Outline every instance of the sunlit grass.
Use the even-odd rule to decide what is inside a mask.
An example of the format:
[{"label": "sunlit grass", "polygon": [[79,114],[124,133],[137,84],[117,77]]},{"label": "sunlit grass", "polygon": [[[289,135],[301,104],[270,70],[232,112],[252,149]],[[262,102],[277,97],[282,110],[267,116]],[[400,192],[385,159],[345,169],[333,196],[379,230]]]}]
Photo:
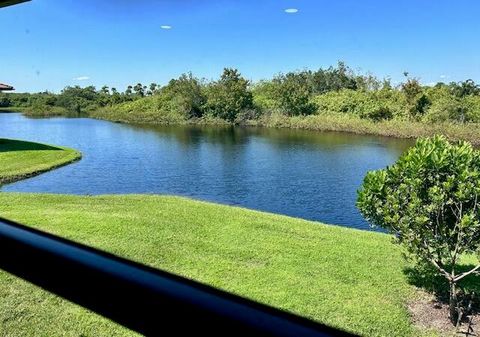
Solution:
[{"label": "sunlit grass", "polygon": [[72,149],[25,141],[0,138],[0,184],[11,182],[33,176],[60,166],[65,165],[81,158],[81,153]]},{"label": "sunlit grass", "polygon": [[[389,235],[333,226],[277,215],[175,197],[135,195],[123,196],[79,196],[2,193],[0,197],[0,215],[137,261],[203,282],[249,298],[294,312],[318,321],[367,336],[412,336],[419,332],[412,327],[405,305],[415,294],[403,271],[406,265],[398,247],[392,244]],[[128,331],[8,275],[0,273],[0,336],[29,336],[130,335]]]}]

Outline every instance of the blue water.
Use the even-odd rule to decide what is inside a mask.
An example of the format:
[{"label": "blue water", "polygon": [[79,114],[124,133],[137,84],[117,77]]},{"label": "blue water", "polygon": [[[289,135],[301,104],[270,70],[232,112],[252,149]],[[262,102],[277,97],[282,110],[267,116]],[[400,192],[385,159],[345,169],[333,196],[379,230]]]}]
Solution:
[{"label": "blue water", "polygon": [[66,146],[81,150],[84,158],[78,162],[23,181],[3,186],[1,191],[90,194],[146,193],[182,195],[199,199],[240,206],[351,227],[365,229],[370,229],[355,207],[356,191],[367,171],[382,168],[393,163],[412,141],[338,133],[326,133],[284,129],[132,126],[84,118],[29,119],[18,113],[0,113],[0,138],[14,138]]}]

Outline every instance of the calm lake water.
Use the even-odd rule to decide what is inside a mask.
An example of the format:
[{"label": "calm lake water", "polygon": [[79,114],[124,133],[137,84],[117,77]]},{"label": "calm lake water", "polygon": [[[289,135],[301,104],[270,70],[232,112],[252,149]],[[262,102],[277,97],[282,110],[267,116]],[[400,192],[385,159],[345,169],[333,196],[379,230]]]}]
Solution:
[{"label": "calm lake water", "polygon": [[3,186],[1,191],[90,194],[146,193],[182,195],[199,199],[240,206],[335,224],[364,229],[370,229],[355,207],[356,191],[367,171],[382,168],[392,163],[411,145],[412,141],[369,136],[361,136],[342,133],[325,133],[304,131],[250,128],[172,127],[133,126],[83,118],[30,119],[16,113],[0,113],[0,138],[14,138],[48,143],[76,148],[83,153],[83,159],[77,163],[19,182]]}]

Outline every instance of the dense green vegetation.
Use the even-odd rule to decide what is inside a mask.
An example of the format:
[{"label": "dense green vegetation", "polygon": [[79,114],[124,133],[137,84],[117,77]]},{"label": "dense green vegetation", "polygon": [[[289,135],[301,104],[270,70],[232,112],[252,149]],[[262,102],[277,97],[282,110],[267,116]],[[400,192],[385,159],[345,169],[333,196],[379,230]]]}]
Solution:
[{"label": "dense green vegetation", "polygon": [[[218,205],[176,197],[135,195],[123,196],[78,196],[34,194],[0,193],[0,215],[146,264],[188,277],[273,306],[279,307],[333,326],[367,336],[404,336],[437,335],[435,331],[421,331],[414,327],[406,305],[416,301],[420,295],[416,286],[438,294],[441,300],[445,293],[445,281],[428,268],[421,269],[403,258],[403,250],[392,244],[390,235],[325,225],[314,222],[227,206]],[[100,335],[131,336],[131,332],[6,273],[0,272],[0,335],[15,336],[61,335],[65,336]],[[1,139],[0,144],[0,178],[9,181],[29,176],[78,159],[80,154],[73,150],[35,143]],[[480,292],[478,277],[469,275],[462,279],[462,288],[467,292]],[[473,263],[478,263],[475,257],[461,255],[456,262],[459,271],[467,271]],[[216,90],[230,91],[237,86],[222,82]]]},{"label": "dense green vegetation", "polygon": [[[404,82],[394,87],[389,79],[379,79],[371,75],[357,74],[341,62],[335,67],[313,71],[308,70],[276,75],[273,79],[253,83],[243,78],[237,69],[225,69],[218,81],[208,81],[185,74],[163,86],[152,83],[148,87],[140,83],[129,87],[123,92],[105,86],[98,90],[91,86],[85,88],[67,87],[59,95],[46,92],[35,94],[0,94],[0,108],[17,107],[29,115],[35,116],[88,114],[93,117],[123,122],[169,124],[198,123],[226,123],[269,126],[284,126],[318,129],[320,123],[322,129],[364,132],[367,124],[369,133],[386,134],[411,137],[419,136],[422,128],[438,124],[443,132],[448,132],[449,126],[459,126],[463,134],[475,133],[468,141],[480,138],[477,132],[480,121],[480,87],[471,80],[423,86],[418,79],[411,77],[406,72]],[[394,122],[388,126],[384,121],[392,121],[418,127],[409,128],[409,132],[397,131]]]},{"label": "dense green vegetation", "polygon": [[4,139],[0,139],[0,184],[11,182],[33,176],[60,166],[65,165],[81,158],[81,153],[72,149],[31,142],[18,140]]},{"label": "dense green vegetation", "polygon": [[[400,249],[392,245],[387,235],[334,227],[285,217],[171,197],[131,196],[76,197],[71,196],[1,194],[0,199],[0,214],[99,248],[195,279],[320,321],[327,324],[369,336],[411,336],[419,333],[412,325],[405,305],[417,295],[412,283],[444,296],[449,288],[426,267],[426,275],[419,275],[420,268],[413,269],[402,257]],[[67,87],[61,93],[13,94],[0,93],[0,109],[19,110],[30,116],[81,115],[129,123],[251,125],[355,132],[405,137],[413,137],[443,134],[452,139],[466,139],[480,146],[480,87],[472,81],[426,86],[406,74],[404,83],[393,86],[390,81],[357,74],[340,62],[337,67],[280,74],[271,80],[251,83],[235,69],[226,69],[217,81],[207,81],[186,73],[162,87],[154,83],[147,87],[139,83],[120,92],[114,88]],[[0,274],[0,321],[2,333],[34,336],[39,329],[50,335],[64,334],[131,335],[126,330],[5,274]],[[35,143],[0,139],[0,184],[22,179],[77,160],[81,155],[74,150]],[[473,250],[455,247],[456,261],[447,260],[452,234],[443,243],[435,231],[431,237],[439,258],[432,260],[438,265],[451,267],[459,264],[457,271],[466,272],[479,263],[475,256],[464,257]],[[419,243],[418,238],[427,238],[418,215],[432,209],[411,201],[420,210],[409,210],[406,228],[397,239]],[[385,209],[394,211],[383,227],[393,229],[400,213],[395,203],[382,206],[377,197],[367,216]],[[478,292],[478,278],[469,275],[461,280],[464,292]],[[396,179],[384,196],[390,203],[393,194],[403,192]],[[423,189],[428,177],[414,178],[408,184],[407,196],[412,197],[412,189],[418,181]],[[452,231],[471,228],[462,221],[452,222]],[[420,192],[422,197],[440,198],[429,190]],[[478,188],[470,181],[466,181],[464,188]],[[427,172],[423,166],[407,172]],[[462,163],[455,163],[454,169],[465,167]],[[415,276],[409,276],[408,270],[414,270]],[[434,178],[439,170],[434,166]],[[461,173],[460,178],[471,179]],[[469,241],[478,243],[477,237]]]},{"label": "dense green vegetation", "polygon": [[[392,244],[389,235],[333,226],[277,215],[169,196],[80,196],[2,193],[0,197],[0,214],[23,223],[159,268],[221,288],[237,294],[300,314],[327,324],[368,336],[418,336],[419,332],[412,326],[405,303],[416,295],[404,271],[408,266],[402,257],[400,248]],[[42,336],[112,336],[131,335],[128,331],[5,273],[0,273],[0,320],[2,336],[38,336],[40,330]]]},{"label": "dense green vegetation", "polygon": [[[480,152],[476,150],[466,141],[452,146],[442,135],[431,138],[421,139],[393,165],[385,169],[368,173],[359,192],[358,205],[363,215],[373,224],[386,229],[395,235],[396,241],[406,247],[409,253],[421,264],[427,264],[449,283],[449,293],[450,319],[456,326],[470,306],[466,298],[474,296],[462,287],[463,292],[458,289],[469,275],[473,275],[480,267],[480,212],[478,198],[480,191]],[[459,265],[461,256],[470,255],[478,260],[470,266],[461,269]]]}]

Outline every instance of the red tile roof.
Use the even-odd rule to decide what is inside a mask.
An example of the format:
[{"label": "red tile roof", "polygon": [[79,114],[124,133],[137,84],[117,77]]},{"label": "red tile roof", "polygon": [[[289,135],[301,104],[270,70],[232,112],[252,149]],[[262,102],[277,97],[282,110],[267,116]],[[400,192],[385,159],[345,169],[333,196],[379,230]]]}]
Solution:
[{"label": "red tile roof", "polygon": [[15,89],[11,86],[4,84],[0,83],[0,91],[4,91],[13,90]]}]

